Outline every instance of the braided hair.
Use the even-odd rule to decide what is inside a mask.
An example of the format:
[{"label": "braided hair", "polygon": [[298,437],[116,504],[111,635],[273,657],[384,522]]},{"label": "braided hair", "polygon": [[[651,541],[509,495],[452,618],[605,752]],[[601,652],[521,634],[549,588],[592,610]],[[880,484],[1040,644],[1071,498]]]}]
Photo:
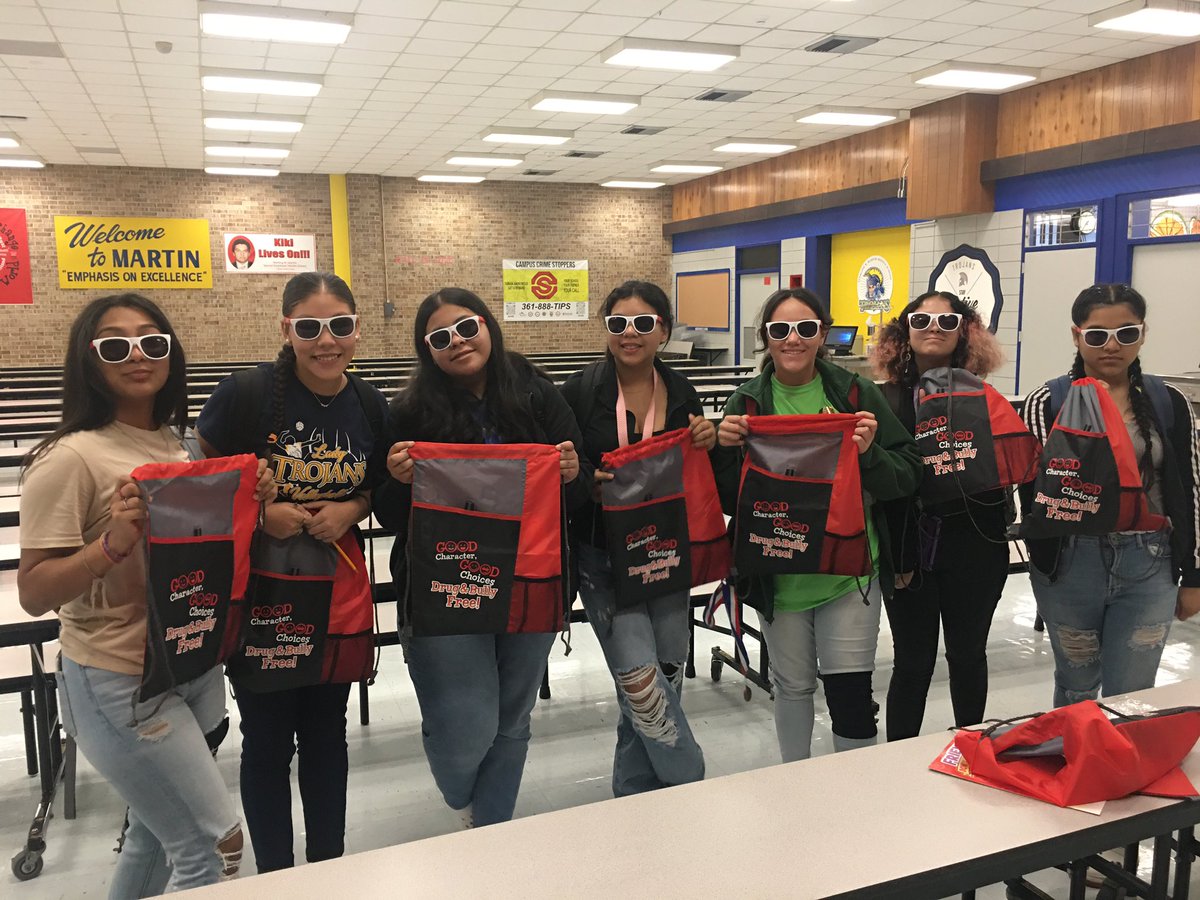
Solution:
[{"label": "braided hair", "polygon": [[[1130,364],[1128,370],[1130,404],[1144,449],[1138,461],[1144,488],[1148,489],[1153,486],[1155,479],[1152,451],[1152,440],[1155,430],[1155,421],[1152,403],[1144,388],[1143,376],[1139,358],[1135,358]],[[1097,283],[1079,293],[1072,306],[1071,316],[1074,326],[1080,327],[1094,308],[1101,306],[1126,305],[1138,320],[1144,322],[1147,309],[1146,301],[1140,293],[1128,285]],[[1086,376],[1083,355],[1077,350],[1069,375],[1073,381]]]},{"label": "braided hair", "polygon": [[[289,317],[297,306],[312,296],[323,293],[331,294],[347,304],[351,314],[356,313],[356,305],[352,292],[344,280],[335,274],[323,272],[305,272],[293,276],[284,287],[282,299],[282,316]],[[271,401],[272,442],[284,429],[284,401],[287,385],[295,373],[296,353],[290,342],[283,345],[273,364]]]}]

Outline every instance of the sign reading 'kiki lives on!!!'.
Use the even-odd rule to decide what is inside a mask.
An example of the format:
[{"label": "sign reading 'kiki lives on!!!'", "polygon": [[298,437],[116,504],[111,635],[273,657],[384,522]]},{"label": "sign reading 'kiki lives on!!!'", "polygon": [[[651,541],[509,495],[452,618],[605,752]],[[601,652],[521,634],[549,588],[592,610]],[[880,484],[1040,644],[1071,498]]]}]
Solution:
[{"label": "sign reading 'kiki lives on!!!'", "polygon": [[131,290],[212,288],[212,275],[208,220],[188,219],[82,216],[55,216],[54,223],[60,287],[68,289],[93,289],[99,286]]}]

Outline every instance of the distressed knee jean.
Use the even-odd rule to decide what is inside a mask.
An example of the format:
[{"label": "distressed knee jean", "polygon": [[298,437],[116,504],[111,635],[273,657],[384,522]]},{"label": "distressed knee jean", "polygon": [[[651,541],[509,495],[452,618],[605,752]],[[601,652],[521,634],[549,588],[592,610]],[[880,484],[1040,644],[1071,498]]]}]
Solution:
[{"label": "distressed knee jean", "polygon": [[112,900],[124,900],[212,884],[237,874],[241,856],[243,835],[230,792],[223,780],[204,736],[219,727],[225,716],[224,676],[220,667],[136,707],[137,725],[131,701],[140,684],[140,677],[80,665],[63,656],[60,689],[60,709],[64,728],[76,741],[80,751],[129,806],[129,827],[108,894]]},{"label": "distressed knee jean", "polygon": [[511,820],[522,779],[530,735],[530,719],[556,634],[484,634],[412,638],[408,651],[408,667],[421,711],[423,744],[433,777],[447,804],[456,811],[471,807],[473,825],[480,826]]},{"label": "distressed knee jean", "polygon": [[1054,706],[1058,707],[1089,699],[1152,687],[1174,613],[1177,596],[1170,555],[1169,531],[1074,537],[1064,540],[1054,583],[1032,566],[1030,577],[1039,613],[1045,623],[1055,658]]},{"label": "distressed knee jean", "polygon": [[620,711],[611,787],[616,797],[703,779],[705,770],[704,757],[681,707],[681,690],[688,649],[688,594],[684,592],[618,611],[607,552],[584,544],[579,547],[580,595],[613,677]]}]

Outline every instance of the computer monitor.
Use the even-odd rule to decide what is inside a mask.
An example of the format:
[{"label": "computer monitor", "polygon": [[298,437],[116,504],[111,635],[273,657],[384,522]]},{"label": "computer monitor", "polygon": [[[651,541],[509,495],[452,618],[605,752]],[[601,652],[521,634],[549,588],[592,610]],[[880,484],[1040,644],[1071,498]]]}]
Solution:
[{"label": "computer monitor", "polygon": [[856,339],[858,329],[858,325],[834,325],[829,328],[825,342],[825,346],[831,350],[835,356],[850,356]]}]

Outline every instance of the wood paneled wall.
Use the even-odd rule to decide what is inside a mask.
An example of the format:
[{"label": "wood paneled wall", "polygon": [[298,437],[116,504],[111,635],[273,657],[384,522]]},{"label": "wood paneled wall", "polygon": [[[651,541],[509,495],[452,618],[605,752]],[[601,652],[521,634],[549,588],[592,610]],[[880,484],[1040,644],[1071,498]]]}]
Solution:
[{"label": "wood paneled wall", "polygon": [[908,154],[908,122],[898,122],[842,139],[676,185],[673,190],[673,221],[690,219],[807,197],[899,178]]},{"label": "wood paneled wall", "polygon": [[1006,157],[1200,119],[1200,43],[1193,43],[1001,95],[999,99],[996,157]]},{"label": "wood paneled wall", "polygon": [[989,212],[995,207],[993,185],[980,182],[980,163],[995,156],[998,99],[995,95],[965,94],[912,110],[910,121],[910,146],[911,162],[909,171],[907,214],[910,219],[918,219]]}]

